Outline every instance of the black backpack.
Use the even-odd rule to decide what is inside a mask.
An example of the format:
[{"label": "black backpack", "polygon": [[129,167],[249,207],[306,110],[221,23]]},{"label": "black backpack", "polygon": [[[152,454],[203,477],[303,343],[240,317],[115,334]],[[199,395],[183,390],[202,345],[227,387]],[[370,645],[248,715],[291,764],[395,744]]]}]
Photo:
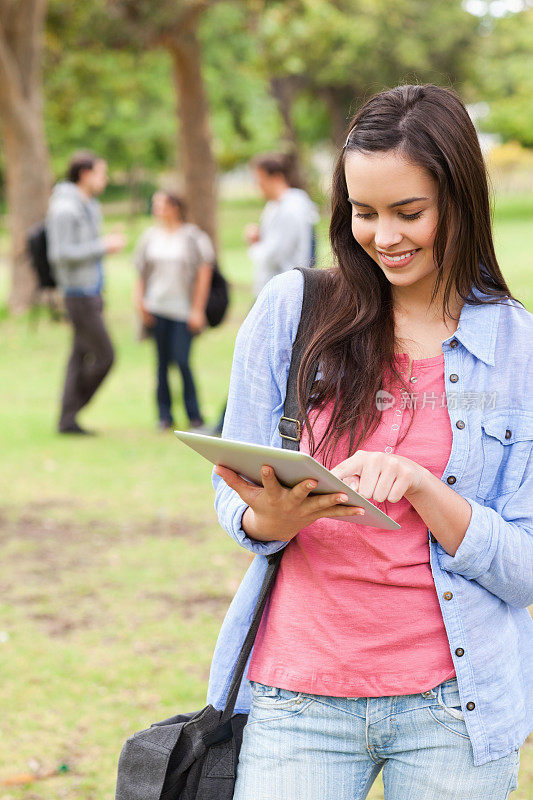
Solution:
[{"label": "black backpack", "polygon": [[211,286],[205,311],[208,323],[212,327],[218,326],[222,321],[227,311],[229,303],[229,288],[226,280],[220,271],[217,262],[214,262]]},{"label": "black backpack", "polygon": [[40,289],[52,288],[56,288],[57,284],[47,254],[47,241],[45,223],[41,222],[32,227],[29,232],[27,238],[27,247],[30,258],[30,262],[38,279],[38,285]]}]

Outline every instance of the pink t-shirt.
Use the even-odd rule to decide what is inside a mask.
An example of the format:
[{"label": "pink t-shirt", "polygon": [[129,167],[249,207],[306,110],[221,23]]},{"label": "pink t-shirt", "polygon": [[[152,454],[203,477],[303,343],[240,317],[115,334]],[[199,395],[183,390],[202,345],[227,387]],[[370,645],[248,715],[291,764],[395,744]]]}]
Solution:
[{"label": "pink t-shirt", "polygon": [[[429,562],[428,528],[408,501],[404,497],[396,504],[386,502],[376,505],[400,524],[402,530],[390,531],[332,519],[321,519],[302,530],[287,546],[258,633],[249,668],[248,679],[286,689],[324,695],[353,697],[403,695],[426,691],[455,676],[452,659]],[[410,458],[441,478],[450,457],[452,436],[444,386],[444,356],[413,361],[409,394],[402,398],[399,387],[389,381],[379,426],[359,449],[395,453]],[[313,420],[314,441],[319,441],[332,409],[327,409]],[[410,421],[409,402],[415,406],[414,420],[405,439],[398,444]],[[397,355],[401,371],[407,374],[409,363],[408,355]],[[308,437],[304,432],[300,450],[309,452]]]}]

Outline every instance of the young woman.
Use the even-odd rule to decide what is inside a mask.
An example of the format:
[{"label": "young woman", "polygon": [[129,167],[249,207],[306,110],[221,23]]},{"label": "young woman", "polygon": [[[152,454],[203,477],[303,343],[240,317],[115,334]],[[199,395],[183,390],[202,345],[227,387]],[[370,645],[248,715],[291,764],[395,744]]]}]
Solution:
[{"label": "young woman", "polygon": [[138,245],[135,260],[139,275],[136,296],[137,305],[145,326],[153,329],[158,358],[157,379],[157,399],[160,429],[167,429],[173,426],[172,405],[168,382],[168,368],[170,363],[176,364],[181,372],[185,408],[192,428],[201,429],[204,423],[199,407],[195,384],[189,362],[192,338],[206,326],[205,310],[210,290],[215,254],[209,236],[197,227],[185,221],[185,206],[182,199],[169,192],[155,192],[152,202],[152,212],[157,224],[145,231]]},{"label": "young woman", "polygon": [[[242,546],[256,554],[222,627],[212,667],[209,701],[221,709],[265,569],[265,555],[286,548],[237,703],[237,711],[247,712],[253,695],[238,767],[235,800],[360,800],[382,769],[386,800],[503,800],[517,785],[519,749],[533,727],[533,623],[526,607],[533,602],[533,318],[511,295],[494,256],[486,173],[475,130],[462,103],[452,92],[431,86],[402,86],[375,96],[354,116],[334,173],[330,235],[336,266],[324,274],[315,323],[299,373],[301,415],[305,423],[300,445],[398,522],[402,530],[387,531],[357,524],[360,510],[345,507],[346,495],[312,496],[312,480],[285,490],[267,464],[263,469],[263,487],[253,487],[225,468],[215,468],[216,504],[221,523]],[[237,336],[224,437],[281,446],[278,423],[282,413],[289,360],[300,317],[303,279],[297,270],[270,281]],[[317,359],[320,368],[310,398],[302,395]]]}]

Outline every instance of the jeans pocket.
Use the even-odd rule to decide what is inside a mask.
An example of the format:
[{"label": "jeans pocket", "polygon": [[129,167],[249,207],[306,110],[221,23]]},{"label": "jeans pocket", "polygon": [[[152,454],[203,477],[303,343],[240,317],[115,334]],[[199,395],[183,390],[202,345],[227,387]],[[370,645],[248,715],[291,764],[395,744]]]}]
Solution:
[{"label": "jeans pocket", "polygon": [[465,717],[464,713],[461,708],[459,700],[455,702],[445,702],[441,699],[439,705],[446,713],[454,719],[464,721]]},{"label": "jeans pocket", "polygon": [[300,706],[302,702],[302,693],[270,686],[252,681],[250,682],[254,705],[269,708],[281,708],[286,709],[295,706]]},{"label": "jeans pocket", "polygon": [[431,704],[428,708],[429,713],[437,723],[451,732],[463,738],[469,739],[465,721],[465,716],[461,708],[460,697],[456,679],[442,684],[436,690],[436,698],[432,700]]},{"label": "jeans pocket", "polygon": [[[437,705],[428,706],[428,712],[435,722],[450,732],[464,739],[470,739],[463,716],[461,710],[442,706],[437,704]],[[451,713],[452,711],[462,715],[457,717],[456,713]]]}]

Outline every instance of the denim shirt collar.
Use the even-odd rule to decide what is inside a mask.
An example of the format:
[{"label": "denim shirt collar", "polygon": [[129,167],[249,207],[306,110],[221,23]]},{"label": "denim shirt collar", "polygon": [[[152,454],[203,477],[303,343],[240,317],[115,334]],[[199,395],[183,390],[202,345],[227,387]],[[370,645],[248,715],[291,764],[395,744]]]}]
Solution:
[{"label": "denim shirt collar", "polygon": [[495,303],[487,300],[494,299],[474,288],[470,294],[486,300],[480,305],[476,305],[466,302],[461,310],[458,327],[452,338],[457,339],[473,355],[488,365],[495,366],[495,348],[500,315],[501,300]]}]

